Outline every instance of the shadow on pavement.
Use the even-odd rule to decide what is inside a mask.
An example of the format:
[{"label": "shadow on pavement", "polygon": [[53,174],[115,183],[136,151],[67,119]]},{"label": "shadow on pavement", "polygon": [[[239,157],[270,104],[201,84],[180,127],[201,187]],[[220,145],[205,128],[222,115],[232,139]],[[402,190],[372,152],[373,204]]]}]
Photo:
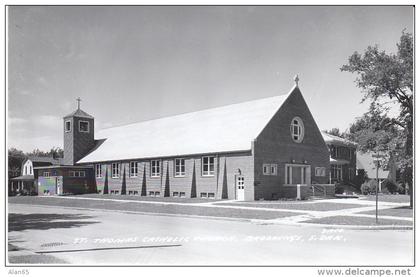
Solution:
[{"label": "shadow on pavement", "polygon": [[84,226],[90,224],[99,223],[99,221],[85,221],[93,216],[89,216],[77,214],[24,214],[10,213],[8,216],[8,231],[37,230],[44,230],[56,228],[68,228],[79,227]]}]

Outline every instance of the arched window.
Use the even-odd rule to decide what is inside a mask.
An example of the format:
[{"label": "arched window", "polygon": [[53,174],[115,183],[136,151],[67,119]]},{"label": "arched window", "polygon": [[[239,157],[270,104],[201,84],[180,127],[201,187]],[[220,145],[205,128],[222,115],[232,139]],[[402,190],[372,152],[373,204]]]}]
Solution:
[{"label": "arched window", "polygon": [[302,119],[299,117],[294,117],[292,120],[290,127],[291,135],[294,142],[298,143],[302,142],[302,141],[304,137],[304,127]]}]

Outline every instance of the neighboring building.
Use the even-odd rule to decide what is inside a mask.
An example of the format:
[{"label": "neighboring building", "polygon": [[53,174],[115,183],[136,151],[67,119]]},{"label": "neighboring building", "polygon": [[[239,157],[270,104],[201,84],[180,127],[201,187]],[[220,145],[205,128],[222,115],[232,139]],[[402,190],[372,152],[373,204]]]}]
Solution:
[{"label": "neighboring building", "polygon": [[29,157],[23,161],[21,168],[20,176],[11,179],[11,185],[8,191],[14,194],[20,193],[23,194],[32,194],[37,193],[37,187],[35,181],[38,176],[34,169],[35,167],[44,166],[59,165],[63,160],[59,158],[47,157]]},{"label": "neighboring building", "polygon": [[357,153],[357,169],[358,175],[364,175],[370,179],[376,179],[378,176],[379,184],[378,189],[380,193],[383,188],[382,183],[386,178],[396,183],[399,178],[398,173],[397,167],[394,162],[390,161],[385,170],[382,166],[377,169],[376,164],[373,157],[372,158],[372,153],[366,152],[368,153],[363,153],[359,151]]},{"label": "neighboring building", "polygon": [[322,131],[323,138],[329,149],[330,155],[330,173],[329,182],[333,184],[334,183],[339,183],[352,184],[356,176],[356,152],[357,144],[349,140],[345,139],[327,133]]}]

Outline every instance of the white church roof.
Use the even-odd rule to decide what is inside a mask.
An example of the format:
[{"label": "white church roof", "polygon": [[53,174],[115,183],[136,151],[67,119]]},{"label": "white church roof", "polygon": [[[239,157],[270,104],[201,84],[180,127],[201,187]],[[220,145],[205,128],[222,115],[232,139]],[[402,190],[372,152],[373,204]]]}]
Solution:
[{"label": "white church roof", "polygon": [[251,150],[251,143],[260,133],[295,88],[296,86],[287,94],[214,108],[152,120],[146,121],[100,130],[95,137],[99,139],[106,139],[98,148],[77,162],[79,163],[89,163],[105,161],[121,160],[188,155],[195,154],[242,151]]}]

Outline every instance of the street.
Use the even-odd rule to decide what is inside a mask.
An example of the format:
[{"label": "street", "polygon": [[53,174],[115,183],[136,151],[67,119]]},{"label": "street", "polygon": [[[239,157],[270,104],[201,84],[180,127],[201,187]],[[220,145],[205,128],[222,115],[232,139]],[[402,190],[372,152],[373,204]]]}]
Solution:
[{"label": "street", "polygon": [[129,265],[359,265],[363,266],[372,265],[412,265],[414,261],[414,243],[412,230],[361,230],[324,228],[316,226],[295,226],[283,224],[264,223],[263,221],[248,221],[241,219],[217,219],[208,217],[184,216],[152,215],[121,211],[82,209],[51,206],[43,206],[9,203],[9,244],[23,250],[10,252],[8,257],[33,254],[50,255],[68,263],[76,265],[118,265],[122,264]]}]

